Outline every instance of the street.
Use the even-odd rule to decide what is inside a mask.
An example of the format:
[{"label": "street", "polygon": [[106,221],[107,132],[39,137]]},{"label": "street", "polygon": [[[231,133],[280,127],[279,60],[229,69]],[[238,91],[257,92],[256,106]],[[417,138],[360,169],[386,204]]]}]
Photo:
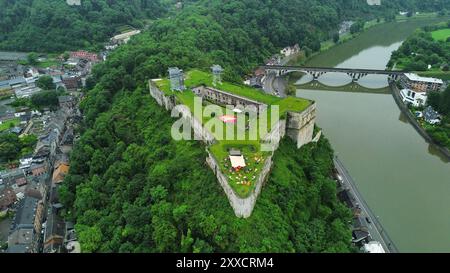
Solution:
[{"label": "street", "polygon": [[[278,77],[275,72],[269,71],[271,72],[268,72],[264,81],[263,88],[264,92],[269,94],[281,97],[286,97],[285,91],[286,85],[286,80],[282,77]],[[278,94],[275,92],[278,91]]]},{"label": "street", "polygon": [[339,173],[342,177],[343,183],[343,188],[349,189],[353,195],[357,202],[361,210],[361,215],[363,218],[367,217],[371,220],[371,224],[367,222],[368,231],[372,239],[381,243],[386,253],[394,253],[398,251],[394,244],[384,230],[381,224],[378,219],[373,213],[365,202],[361,195],[357,189],[353,180],[348,172],[345,168],[340,160],[335,156],[334,161],[335,166]]}]

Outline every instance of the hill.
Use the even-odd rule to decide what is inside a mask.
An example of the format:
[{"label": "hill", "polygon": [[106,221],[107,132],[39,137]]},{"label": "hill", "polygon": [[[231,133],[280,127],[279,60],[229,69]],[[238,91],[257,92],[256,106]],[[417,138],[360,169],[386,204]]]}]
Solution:
[{"label": "hill", "polygon": [[[206,69],[216,62],[225,67],[224,80],[240,83],[241,77],[281,47],[299,42],[301,46],[319,50],[321,38],[329,35],[344,17],[361,15],[369,8],[364,1],[298,0],[265,1],[247,0],[215,1],[193,1],[174,17],[157,20],[144,32],[113,52],[107,60],[94,68],[91,88],[82,104],[82,110],[85,117],[80,140],[76,143],[71,159],[71,169],[60,189],[60,197],[65,206],[65,218],[75,221],[83,251],[88,252],[334,252],[353,252],[349,222],[351,216],[349,210],[336,199],[336,183],[330,178],[333,152],[325,137],[316,144],[309,144],[297,151],[293,143],[285,139],[276,153],[274,168],[250,218],[246,219],[236,218],[212,172],[205,164],[205,148],[201,143],[188,141],[174,142],[169,133],[173,120],[149,96],[146,84],[149,79],[162,77],[170,66],[177,66],[186,70],[191,68]],[[371,16],[393,6],[388,5],[374,10]]]}]

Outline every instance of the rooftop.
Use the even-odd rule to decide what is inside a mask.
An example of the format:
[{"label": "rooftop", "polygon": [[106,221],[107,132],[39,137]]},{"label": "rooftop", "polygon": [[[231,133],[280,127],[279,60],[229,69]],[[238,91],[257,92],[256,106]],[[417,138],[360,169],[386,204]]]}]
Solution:
[{"label": "rooftop", "polygon": [[364,248],[364,252],[369,253],[385,253],[385,252],[382,246],[379,242],[375,241],[372,241],[364,245],[363,250]]},{"label": "rooftop", "polygon": [[21,201],[16,213],[12,227],[13,230],[19,228],[33,228],[34,221],[36,208],[39,200],[35,198],[30,196],[27,196]]},{"label": "rooftop", "polygon": [[432,83],[443,84],[443,81],[440,79],[429,77],[423,77],[413,73],[406,73],[404,74],[409,80],[413,81],[417,81],[422,82]]}]

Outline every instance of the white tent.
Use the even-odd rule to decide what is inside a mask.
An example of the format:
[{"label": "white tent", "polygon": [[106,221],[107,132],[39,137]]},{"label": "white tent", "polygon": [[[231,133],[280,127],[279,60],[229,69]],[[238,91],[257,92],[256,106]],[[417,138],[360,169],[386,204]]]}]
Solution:
[{"label": "white tent", "polygon": [[229,156],[231,163],[233,168],[242,168],[246,166],[245,161],[243,156],[242,155],[240,156]]}]

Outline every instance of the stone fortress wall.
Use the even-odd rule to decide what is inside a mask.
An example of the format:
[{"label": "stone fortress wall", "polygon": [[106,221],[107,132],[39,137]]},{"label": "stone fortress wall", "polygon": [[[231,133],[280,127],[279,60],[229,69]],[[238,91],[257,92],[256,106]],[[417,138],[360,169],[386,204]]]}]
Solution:
[{"label": "stone fortress wall", "polygon": [[[296,142],[298,148],[312,141],[317,141],[320,136],[320,131],[313,140],[313,134],[315,119],[316,104],[313,103],[301,113],[293,112],[288,112],[286,120],[281,119],[273,126],[271,132],[262,137],[261,142],[272,147],[272,154],[265,160],[264,165],[258,178],[257,179],[255,188],[251,194],[246,198],[240,198],[232,189],[227,178],[221,171],[219,164],[212,154],[207,150],[208,155],[206,161],[215,174],[227,197],[237,217],[241,217],[246,218],[250,216],[263,186],[267,179],[273,164],[273,152],[277,149],[282,138],[287,135]],[[207,145],[210,145],[216,142],[214,136],[206,129],[202,125],[191,113],[188,107],[179,107],[179,111],[190,123],[195,135]],[[170,112],[177,104],[175,96],[171,95],[165,95],[156,85],[151,79],[149,83],[150,94],[157,102],[161,106]]]},{"label": "stone fortress wall", "polygon": [[192,90],[196,95],[214,102],[218,104],[227,105],[232,105],[235,107],[254,107],[257,112],[261,107],[267,107],[267,105],[263,103],[250,99],[233,94],[220,90],[211,87],[203,86],[199,86],[192,89]]}]

